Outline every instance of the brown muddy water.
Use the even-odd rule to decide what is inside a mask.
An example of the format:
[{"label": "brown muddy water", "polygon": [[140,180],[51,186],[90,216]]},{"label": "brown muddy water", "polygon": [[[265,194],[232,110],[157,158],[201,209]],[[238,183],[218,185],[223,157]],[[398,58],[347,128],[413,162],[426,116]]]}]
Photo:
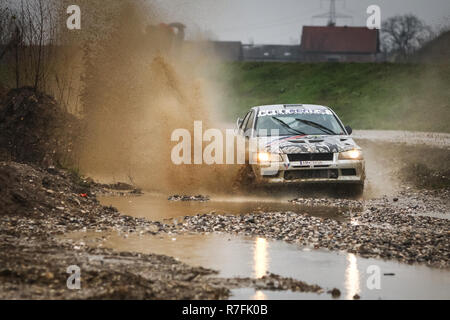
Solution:
[{"label": "brown muddy water", "polygon": [[324,218],[332,218],[338,220],[345,220],[343,213],[349,209],[323,206],[304,206],[287,201],[293,197],[284,197],[270,198],[264,197],[216,196],[212,196],[210,200],[205,202],[197,201],[168,201],[167,196],[154,193],[147,193],[141,196],[119,197],[110,196],[106,197],[98,197],[99,201],[104,205],[116,207],[120,212],[134,217],[145,218],[151,220],[160,220],[169,219],[191,215],[211,213],[224,214],[241,214],[263,212],[292,211],[298,213],[305,213]]},{"label": "brown muddy water", "polygon": [[[121,251],[164,254],[194,266],[201,266],[218,270],[221,277],[260,277],[269,272],[319,285],[327,291],[337,287],[341,292],[339,299],[352,299],[355,294],[361,295],[361,299],[450,299],[450,275],[448,270],[433,269],[425,266],[409,265],[375,259],[362,258],[349,253],[304,248],[281,241],[274,241],[259,237],[244,237],[219,234],[156,235],[135,235],[112,233],[96,233],[84,232],[68,235],[72,240],[82,245],[106,247]],[[272,291],[243,288],[232,290],[231,299],[332,299],[330,294],[299,293],[288,291]],[[379,271],[379,287],[369,287],[374,273],[373,268]]]},{"label": "brown muddy water", "polygon": [[[450,275],[448,271],[417,265],[410,265],[376,259],[365,259],[349,253],[314,249],[280,241],[269,240],[261,237],[244,237],[220,233],[210,234],[187,234],[183,235],[167,234],[162,235],[80,232],[69,234],[64,237],[82,245],[106,247],[119,251],[127,251],[168,255],[188,264],[219,270],[219,277],[260,277],[269,272],[319,285],[327,291],[337,287],[341,292],[339,299],[352,299],[356,293],[363,299],[450,299]],[[313,208],[291,204],[285,198],[277,201],[271,199],[230,197],[223,199],[219,197],[213,197],[207,202],[168,201],[166,196],[154,194],[146,194],[140,197],[100,197],[101,204],[115,206],[124,214],[155,220],[161,220],[195,214],[212,212],[236,214],[261,211],[290,211],[308,213],[312,215],[337,219],[345,219],[339,208]],[[272,291],[243,288],[232,290],[231,299],[332,299],[330,294],[299,293],[288,291]],[[372,288],[368,285],[374,272],[372,267],[379,271],[379,287]]]}]

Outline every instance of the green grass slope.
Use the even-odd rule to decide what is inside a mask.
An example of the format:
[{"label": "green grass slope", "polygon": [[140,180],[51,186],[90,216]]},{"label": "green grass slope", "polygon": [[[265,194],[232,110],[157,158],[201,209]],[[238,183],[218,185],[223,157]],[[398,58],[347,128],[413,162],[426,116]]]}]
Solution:
[{"label": "green grass slope", "polygon": [[243,114],[252,106],[264,104],[287,103],[299,103],[322,104],[332,107],[345,123],[357,129],[381,129],[450,132],[450,64],[432,65],[419,64],[331,63],[306,64],[298,63],[236,62],[223,65],[222,81],[230,87],[229,108],[226,113],[230,119]]}]

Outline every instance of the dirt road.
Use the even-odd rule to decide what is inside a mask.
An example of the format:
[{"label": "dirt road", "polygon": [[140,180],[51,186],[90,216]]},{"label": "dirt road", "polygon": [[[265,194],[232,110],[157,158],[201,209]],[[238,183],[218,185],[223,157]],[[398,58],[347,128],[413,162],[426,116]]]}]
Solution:
[{"label": "dirt road", "polygon": [[[174,209],[166,194],[151,197],[127,190],[112,190],[108,186],[96,184],[89,180],[74,180],[70,173],[52,168],[47,169],[11,162],[2,162],[0,166],[0,182],[2,217],[0,224],[0,298],[145,298],[149,299],[248,298],[277,298],[273,290],[283,290],[288,298],[332,299],[331,291],[336,287],[343,293],[342,298],[384,298],[421,297],[450,298],[450,241],[449,237],[450,191],[448,180],[450,154],[447,135],[410,134],[367,131],[357,132],[355,137],[365,150],[368,169],[368,188],[363,200],[314,197],[297,194],[289,203],[285,194],[273,192],[262,203],[258,197],[221,198],[211,194],[210,200],[195,205],[188,201],[176,202],[178,207]],[[376,265],[396,275],[393,280],[385,279],[383,289],[375,294],[363,285],[366,275],[364,267]],[[81,267],[82,290],[67,289],[67,268],[70,264]],[[328,280],[321,276],[322,272],[335,275]],[[299,263],[310,271],[297,272]],[[121,212],[107,205],[111,199]],[[421,279],[416,286],[411,284],[411,278]],[[97,195],[103,195],[102,204],[98,202]],[[213,238],[222,234],[226,239]],[[171,211],[170,220],[164,214]],[[347,260],[340,260],[344,253]]]},{"label": "dirt road", "polygon": [[369,140],[373,142],[400,143],[410,145],[426,145],[430,147],[441,148],[446,149],[450,149],[450,133],[420,132],[405,131],[383,130],[355,130],[352,134],[353,138],[360,139]]}]

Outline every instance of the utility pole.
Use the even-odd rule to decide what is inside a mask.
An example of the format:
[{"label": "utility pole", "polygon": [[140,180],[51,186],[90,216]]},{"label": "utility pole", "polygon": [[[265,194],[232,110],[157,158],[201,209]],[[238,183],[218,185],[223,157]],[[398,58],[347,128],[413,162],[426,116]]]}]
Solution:
[{"label": "utility pole", "polygon": [[328,26],[335,26],[336,24],[336,9],[335,0],[330,0],[330,8],[329,15]]},{"label": "utility pole", "polygon": [[338,18],[343,19],[349,19],[353,20],[352,16],[344,14],[338,13],[337,14],[336,7],[336,0],[327,0],[330,1],[329,12],[313,16],[313,20],[315,18],[319,18],[323,19],[324,18],[328,19],[327,24],[327,26],[336,26],[337,20]]}]

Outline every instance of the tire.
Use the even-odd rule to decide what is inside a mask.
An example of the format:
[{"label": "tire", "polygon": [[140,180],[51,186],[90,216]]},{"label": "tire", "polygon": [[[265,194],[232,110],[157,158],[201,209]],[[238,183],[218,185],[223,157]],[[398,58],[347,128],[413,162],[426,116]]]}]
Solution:
[{"label": "tire", "polygon": [[364,184],[354,184],[347,186],[349,187],[348,191],[349,189],[350,196],[357,198],[361,198],[363,196],[364,190]]},{"label": "tire", "polygon": [[250,165],[246,164],[248,165],[243,165],[239,170],[233,183],[233,189],[236,190],[249,190],[254,186],[256,182],[256,178],[254,173],[253,170]]}]

